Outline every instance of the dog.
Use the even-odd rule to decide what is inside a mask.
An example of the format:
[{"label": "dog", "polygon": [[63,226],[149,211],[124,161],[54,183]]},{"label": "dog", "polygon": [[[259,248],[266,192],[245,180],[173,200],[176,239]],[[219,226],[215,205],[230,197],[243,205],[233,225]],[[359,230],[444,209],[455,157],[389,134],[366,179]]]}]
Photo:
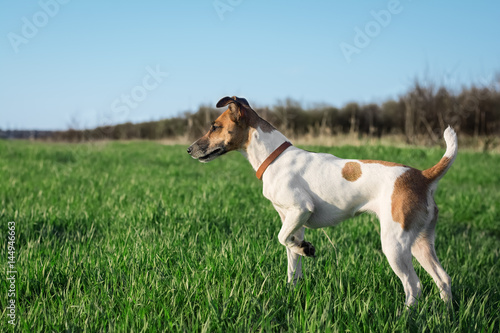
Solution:
[{"label": "dog", "polygon": [[282,221],[282,226],[278,236],[279,242],[286,247],[288,263],[288,282],[296,283],[303,275],[301,257],[315,257],[315,247],[304,239],[304,228],[314,229],[333,226],[364,211],[374,213],[380,221],[382,250],[394,272],[402,282],[405,293],[405,303],[408,308],[415,305],[421,293],[421,284],[412,264],[412,254],[432,277],[439,289],[441,298],[446,302],[452,302],[451,279],[440,264],[434,249],[435,229],[438,216],[438,209],[434,200],[434,195],[438,182],[450,168],[456,157],[458,149],[456,132],[449,126],[443,134],[447,146],[445,154],[437,164],[423,171],[397,163],[373,160],[343,159],[329,154],[308,152],[292,145],[287,138],[252,109],[246,99],[234,96],[221,98],[216,107],[229,107],[212,124],[210,130],[186,149],[190,155],[201,162],[208,162],[230,151],[239,150],[248,160],[263,183],[263,195],[272,202]]}]

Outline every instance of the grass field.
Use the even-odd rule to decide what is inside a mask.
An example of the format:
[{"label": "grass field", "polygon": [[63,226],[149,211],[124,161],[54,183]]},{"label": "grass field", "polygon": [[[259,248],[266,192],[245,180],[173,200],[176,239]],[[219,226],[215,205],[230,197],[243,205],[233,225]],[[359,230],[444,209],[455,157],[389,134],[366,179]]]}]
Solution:
[{"label": "grass field", "polygon": [[[187,156],[184,146],[166,146],[150,142],[71,144],[58,144],[0,141],[0,295],[0,326],[2,331],[14,330],[7,320],[8,221],[15,221],[16,316],[16,331],[35,332],[112,332],[184,331],[229,332],[235,331],[350,332],[438,331],[443,332],[498,332],[500,328],[500,206],[500,155],[459,151],[457,161],[440,183],[436,197],[440,210],[436,243],[437,254],[452,279],[453,305],[449,308],[440,300],[438,291],[430,277],[415,261],[415,267],[423,285],[423,295],[417,308],[405,312],[403,286],[390,268],[381,250],[378,222],[374,216],[363,215],[326,230],[335,248],[320,230],[306,230],[306,239],[316,246],[317,259],[304,259],[305,278],[295,288],[286,284],[286,251],[277,239],[281,222],[271,205],[261,194],[261,185],[247,161],[238,153],[231,153],[208,164],[201,164]],[[353,147],[312,147],[307,150],[333,153],[339,157],[392,160],[421,168],[430,167],[440,159],[445,149],[416,149],[375,146]]]}]

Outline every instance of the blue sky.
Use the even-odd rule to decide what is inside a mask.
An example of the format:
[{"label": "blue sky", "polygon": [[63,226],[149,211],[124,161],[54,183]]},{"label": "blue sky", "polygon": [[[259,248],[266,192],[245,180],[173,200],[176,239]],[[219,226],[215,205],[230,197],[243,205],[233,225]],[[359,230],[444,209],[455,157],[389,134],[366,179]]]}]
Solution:
[{"label": "blue sky", "polygon": [[378,103],[406,92],[416,76],[455,88],[473,83],[486,85],[500,70],[500,1],[453,1],[393,0],[361,1],[291,0],[287,1],[239,0],[104,1],[54,0],[29,1],[7,0],[0,4],[0,129],[65,129],[69,127],[88,128],[111,123],[149,121],[180,115],[185,111],[195,111],[200,104],[214,105],[223,96],[232,95],[245,96],[253,106],[270,105],[289,97],[308,105],[326,103],[339,107],[350,101]]}]

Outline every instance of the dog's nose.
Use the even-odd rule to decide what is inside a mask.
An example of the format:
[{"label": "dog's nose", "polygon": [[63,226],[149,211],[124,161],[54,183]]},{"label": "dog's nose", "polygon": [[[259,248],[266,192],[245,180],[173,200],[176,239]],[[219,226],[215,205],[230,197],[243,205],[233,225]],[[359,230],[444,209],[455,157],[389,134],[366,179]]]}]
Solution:
[{"label": "dog's nose", "polygon": [[191,147],[187,148],[187,153],[190,154],[191,154],[193,148],[190,146]]}]

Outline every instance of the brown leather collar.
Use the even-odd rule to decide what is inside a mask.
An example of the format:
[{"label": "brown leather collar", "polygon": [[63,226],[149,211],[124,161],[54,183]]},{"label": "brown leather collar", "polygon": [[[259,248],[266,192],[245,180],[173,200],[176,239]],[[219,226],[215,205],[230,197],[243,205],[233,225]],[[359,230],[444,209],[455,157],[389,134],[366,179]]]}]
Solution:
[{"label": "brown leather collar", "polygon": [[287,141],[282,144],[267,157],[265,161],[261,164],[256,173],[256,177],[260,180],[262,179],[262,176],[265,171],[272,162],[278,157],[279,157],[282,152],[292,145],[290,142]]}]

